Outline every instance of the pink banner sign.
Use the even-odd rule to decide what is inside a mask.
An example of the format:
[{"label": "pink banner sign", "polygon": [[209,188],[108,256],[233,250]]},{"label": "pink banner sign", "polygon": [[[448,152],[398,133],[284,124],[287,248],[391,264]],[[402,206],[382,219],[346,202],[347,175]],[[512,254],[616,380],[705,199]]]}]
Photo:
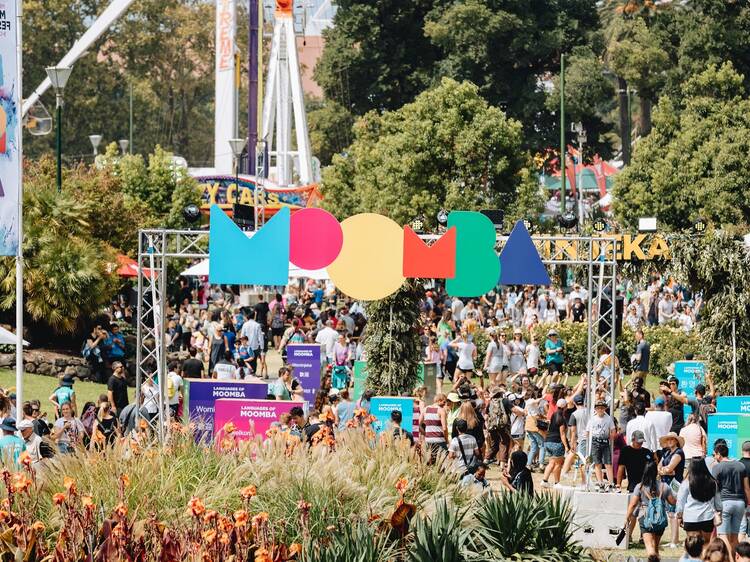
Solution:
[{"label": "pink banner sign", "polygon": [[265,438],[266,431],[270,430],[272,422],[278,422],[281,415],[289,412],[295,406],[303,407],[303,403],[294,401],[258,400],[236,399],[220,399],[215,402],[214,427],[214,437],[222,438],[224,425],[232,421],[237,430],[232,434],[239,440],[248,440],[258,436]]}]

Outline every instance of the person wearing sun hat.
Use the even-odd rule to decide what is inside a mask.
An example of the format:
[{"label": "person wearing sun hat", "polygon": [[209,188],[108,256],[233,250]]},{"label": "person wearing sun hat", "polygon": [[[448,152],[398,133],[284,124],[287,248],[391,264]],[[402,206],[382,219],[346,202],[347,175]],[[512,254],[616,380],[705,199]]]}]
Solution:
[{"label": "person wearing sun hat", "polygon": [[[682,448],[684,445],[684,439],[675,432],[671,431],[659,439],[659,443],[662,448],[660,455],[660,459],[658,469],[658,473],[664,483],[671,485],[673,480],[678,484],[682,482],[684,477],[685,459],[685,454]],[[677,544],[679,533],[679,524],[675,515],[675,506],[667,505],[667,513],[670,521],[671,535],[670,548]]]},{"label": "person wearing sun hat", "polygon": [[15,418],[5,417],[0,424],[0,429],[3,435],[0,439],[0,457],[5,463],[12,460],[14,464],[18,464],[18,458],[25,449],[25,444],[23,440],[16,435],[17,429]]},{"label": "person wearing sun hat", "polygon": [[614,421],[606,412],[608,404],[603,401],[596,401],[595,406],[594,415],[590,418],[586,427],[586,438],[591,440],[591,454],[597,481],[597,486],[604,486],[602,468],[603,465],[608,479],[608,486],[612,487],[614,480],[611,443],[615,436],[616,432]]},{"label": "person wearing sun hat", "polygon": [[447,396],[447,402],[446,419],[448,428],[452,428],[454,423],[457,418],[460,409],[461,399],[460,395],[455,392],[450,392]]},{"label": "person wearing sun hat", "polygon": [[547,334],[547,338],[545,342],[546,360],[549,374],[553,374],[556,372],[562,374],[563,370],[564,356],[564,343],[555,329],[550,329]]}]

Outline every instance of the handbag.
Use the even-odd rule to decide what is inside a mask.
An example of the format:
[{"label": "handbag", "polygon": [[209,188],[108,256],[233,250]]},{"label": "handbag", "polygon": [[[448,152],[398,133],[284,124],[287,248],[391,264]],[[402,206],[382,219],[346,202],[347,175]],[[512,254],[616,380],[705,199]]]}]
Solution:
[{"label": "handbag", "polygon": [[460,435],[456,437],[464,464],[466,468],[466,473],[463,475],[470,474],[474,474],[480,466],[480,463],[476,455],[473,455],[471,461],[467,462],[466,456],[463,447]]},{"label": "handbag", "polygon": [[542,431],[547,431],[549,428],[549,421],[543,416],[541,416],[536,419],[537,428]]}]

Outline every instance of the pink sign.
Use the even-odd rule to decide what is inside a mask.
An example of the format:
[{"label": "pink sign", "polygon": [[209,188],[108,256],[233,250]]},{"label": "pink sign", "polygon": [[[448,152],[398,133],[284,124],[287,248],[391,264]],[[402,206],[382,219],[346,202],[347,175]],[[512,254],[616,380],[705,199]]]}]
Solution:
[{"label": "pink sign", "polygon": [[217,438],[223,436],[223,427],[231,421],[237,429],[233,434],[238,440],[248,440],[258,436],[265,438],[266,431],[270,429],[272,422],[278,422],[281,415],[289,412],[295,406],[303,407],[303,402],[266,400],[230,399],[220,399],[215,402],[214,427],[214,434]]}]

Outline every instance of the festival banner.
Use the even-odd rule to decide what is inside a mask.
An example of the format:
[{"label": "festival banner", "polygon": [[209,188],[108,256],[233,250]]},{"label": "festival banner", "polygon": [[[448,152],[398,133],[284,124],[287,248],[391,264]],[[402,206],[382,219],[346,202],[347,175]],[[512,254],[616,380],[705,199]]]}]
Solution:
[{"label": "festival banner", "polygon": [[221,399],[216,401],[214,421],[214,435],[219,437],[225,424],[232,422],[237,429],[232,435],[240,440],[250,440],[259,435],[263,440],[272,423],[277,422],[282,414],[290,412],[294,406],[303,407],[301,402],[290,401]]},{"label": "festival banner", "polygon": [[353,400],[356,401],[360,399],[366,388],[367,372],[367,362],[362,360],[354,361],[353,372],[354,391]]},{"label": "festival banner", "polygon": [[370,412],[376,419],[373,423],[373,429],[378,433],[391,429],[391,411],[396,410],[400,410],[402,414],[402,428],[411,433],[413,420],[414,399],[410,397],[384,397],[380,396],[372,399],[370,406]]},{"label": "festival banner", "polygon": [[750,414],[750,396],[719,396],[716,400],[716,405],[717,413],[722,414]]},{"label": "festival banner", "polygon": [[213,434],[215,410],[215,405],[218,399],[265,399],[268,394],[268,385],[264,383],[258,383],[238,381],[220,381],[212,379],[186,379],[185,402],[187,406],[187,417],[190,423],[195,424],[196,430],[195,434],[198,441],[205,440],[209,441],[213,439]]},{"label": "festival banner", "polygon": [[738,459],[742,457],[742,444],[746,441],[750,441],[750,415],[738,414],[722,414],[712,414],[708,416],[708,447],[710,452],[713,448],[713,444],[718,438],[726,439],[730,457]]},{"label": "festival banner", "polygon": [[304,391],[305,400],[309,406],[314,403],[316,393],[320,387],[321,381],[322,351],[321,346],[317,344],[289,344],[287,347],[287,363],[293,367],[293,377],[298,379]]},{"label": "festival banner", "polygon": [[15,1],[0,2],[0,255],[9,256],[17,256],[19,239],[18,226],[18,203],[20,175],[19,162],[21,156],[19,152],[19,137],[21,133],[19,121],[20,113],[19,89],[17,82],[17,18]]},{"label": "festival banner", "polygon": [[[705,363],[702,361],[689,361],[678,361],[674,363],[674,376],[678,379],[679,383],[678,387],[680,391],[685,393],[690,400],[695,399],[695,387],[699,384],[705,385]],[[684,414],[686,419],[692,412],[692,407],[687,404],[684,407]]]}]

